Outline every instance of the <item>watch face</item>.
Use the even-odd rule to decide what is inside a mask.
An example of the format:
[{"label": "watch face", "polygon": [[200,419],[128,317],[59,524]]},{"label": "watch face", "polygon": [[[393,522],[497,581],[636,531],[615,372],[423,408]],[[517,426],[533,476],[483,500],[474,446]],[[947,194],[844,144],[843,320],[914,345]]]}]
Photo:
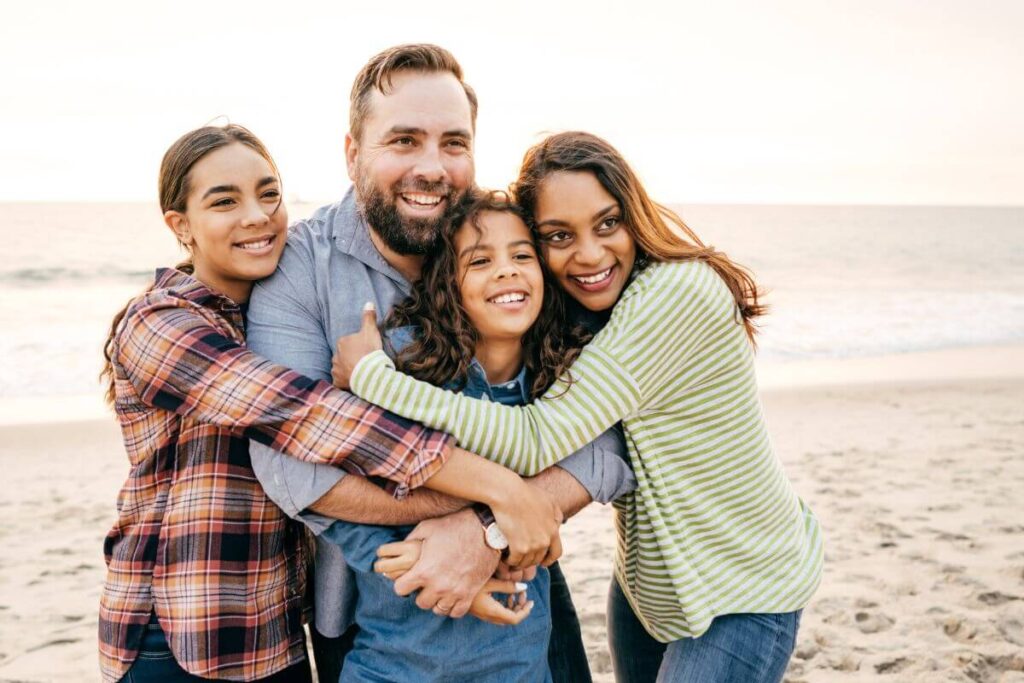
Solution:
[{"label": "watch face", "polygon": [[496,550],[503,550],[508,547],[508,541],[496,523],[492,523],[485,529],[485,539],[488,546]]}]

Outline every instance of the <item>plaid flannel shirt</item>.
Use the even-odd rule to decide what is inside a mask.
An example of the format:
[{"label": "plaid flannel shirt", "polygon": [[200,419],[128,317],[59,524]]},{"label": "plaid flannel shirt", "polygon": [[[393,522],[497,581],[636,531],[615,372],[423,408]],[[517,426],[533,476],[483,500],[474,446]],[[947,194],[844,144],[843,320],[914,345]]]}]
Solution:
[{"label": "plaid flannel shirt", "polygon": [[305,565],[301,528],[268,499],[251,470],[247,441],[251,438],[302,460],[340,466],[355,474],[385,478],[398,498],[430,478],[445,462],[452,443],[446,435],[428,430],[331,387],[260,358],[244,347],[240,308],[179,270],[161,269],[153,289],[131,302],[114,338],[115,407],[132,469],[117,501],[118,519],[103,544],[109,572],[101,596],[99,626],[101,668],[105,682],[119,681],[136,658],[145,626],[155,611],[178,663],[192,674],[215,679],[251,681],[287,668],[305,657],[302,623]]}]

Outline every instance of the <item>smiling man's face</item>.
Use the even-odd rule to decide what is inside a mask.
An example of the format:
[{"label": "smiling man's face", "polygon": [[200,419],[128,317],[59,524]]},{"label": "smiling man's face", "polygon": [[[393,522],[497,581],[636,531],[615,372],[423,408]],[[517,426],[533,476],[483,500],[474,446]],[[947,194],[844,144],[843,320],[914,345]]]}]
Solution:
[{"label": "smiling man's face", "polygon": [[451,211],[474,181],[473,124],[470,104],[465,91],[455,76],[448,72],[434,73],[403,71],[394,74],[388,94],[373,91],[368,114],[359,140],[347,139],[346,151],[349,175],[356,187],[357,200],[369,225],[389,248],[402,255],[422,255],[435,243]]}]

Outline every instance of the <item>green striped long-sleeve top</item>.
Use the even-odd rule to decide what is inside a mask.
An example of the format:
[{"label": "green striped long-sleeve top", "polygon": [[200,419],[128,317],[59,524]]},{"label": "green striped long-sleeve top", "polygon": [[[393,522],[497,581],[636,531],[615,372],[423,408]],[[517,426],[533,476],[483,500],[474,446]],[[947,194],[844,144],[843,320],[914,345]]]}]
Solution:
[{"label": "green striped long-sleeve top", "polygon": [[623,293],[604,329],[590,342],[565,377],[531,405],[513,407],[471,399],[398,373],[383,351],[370,354],[357,365],[350,380],[354,392],[372,403],[455,436],[460,445],[525,475],[533,475],[570,454],[621,419],[639,489],[616,501],[617,546],[614,572],[638,617],[653,636],[664,642],[703,634],[717,615],[753,612],[788,612],[804,607],[819,583],[823,564],[822,538],[816,518],[795,493],[771,447],[758,394],[752,352],[730,291],[714,270],[702,262],[653,263],[638,275]]}]

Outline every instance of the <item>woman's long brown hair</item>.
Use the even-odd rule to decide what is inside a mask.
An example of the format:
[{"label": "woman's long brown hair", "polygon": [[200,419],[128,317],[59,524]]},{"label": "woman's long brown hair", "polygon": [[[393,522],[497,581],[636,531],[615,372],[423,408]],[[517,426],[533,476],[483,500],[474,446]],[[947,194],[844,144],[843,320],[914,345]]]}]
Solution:
[{"label": "woman's long brown hair", "polygon": [[527,151],[513,189],[515,199],[531,218],[535,215],[538,191],[545,179],[553,173],[563,171],[592,173],[605,190],[618,201],[623,215],[623,222],[638,245],[638,260],[641,264],[648,260],[667,261],[701,260],[711,266],[726,284],[736,301],[738,315],[752,344],[756,331],[754,319],[766,313],[768,308],[759,302],[760,293],[750,271],[728,258],[726,254],[704,244],[676,213],[650,198],[632,169],[618,151],[603,139],[585,132],[574,131],[551,135]]},{"label": "woman's long brown hair", "polygon": [[[186,133],[173,143],[165,153],[160,168],[158,183],[160,208],[162,213],[172,210],[182,212],[186,210],[188,197],[191,191],[190,173],[195,164],[211,152],[234,143],[240,143],[251,148],[269,163],[275,175],[279,176],[277,167],[265,146],[251,131],[237,124],[228,124],[223,126],[205,126]],[[106,383],[105,397],[108,404],[113,405],[115,399],[113,359],[116,333],[128,309],[131,301],[114,316],[104,347],[104,365],[99,378]],[[178,270],[192,275],[193,268],[191,256],[176,266]]]},{"label": "woman's long brown hair", "polygon": [[[528,225],[526,214],[502,192],[476,190],[468,194],[460,203],[443,231],[437,246],[425,260],[420,280],[413,288],[411,296],[394,308],[383,324],[387,329],[413,325],[417,330],[414,341],[397,353],[395,360],[398,369],[419,379],[441,386],[453,383],[460,388],[464,387],[479,337],[462,304],[458,276],[458,262],[454,236],[467,224],[481,234],[479,219],[484,212],[504,212],[514,214]],[[560,377],[571,383],[568,369],[590,337],[583,328],[567,322],[565,294],[554,284],[551,275],[545,271],[543,301],[539,317],[523,338],[524,364],[532,376],[530,398],[537,398]]]}]

